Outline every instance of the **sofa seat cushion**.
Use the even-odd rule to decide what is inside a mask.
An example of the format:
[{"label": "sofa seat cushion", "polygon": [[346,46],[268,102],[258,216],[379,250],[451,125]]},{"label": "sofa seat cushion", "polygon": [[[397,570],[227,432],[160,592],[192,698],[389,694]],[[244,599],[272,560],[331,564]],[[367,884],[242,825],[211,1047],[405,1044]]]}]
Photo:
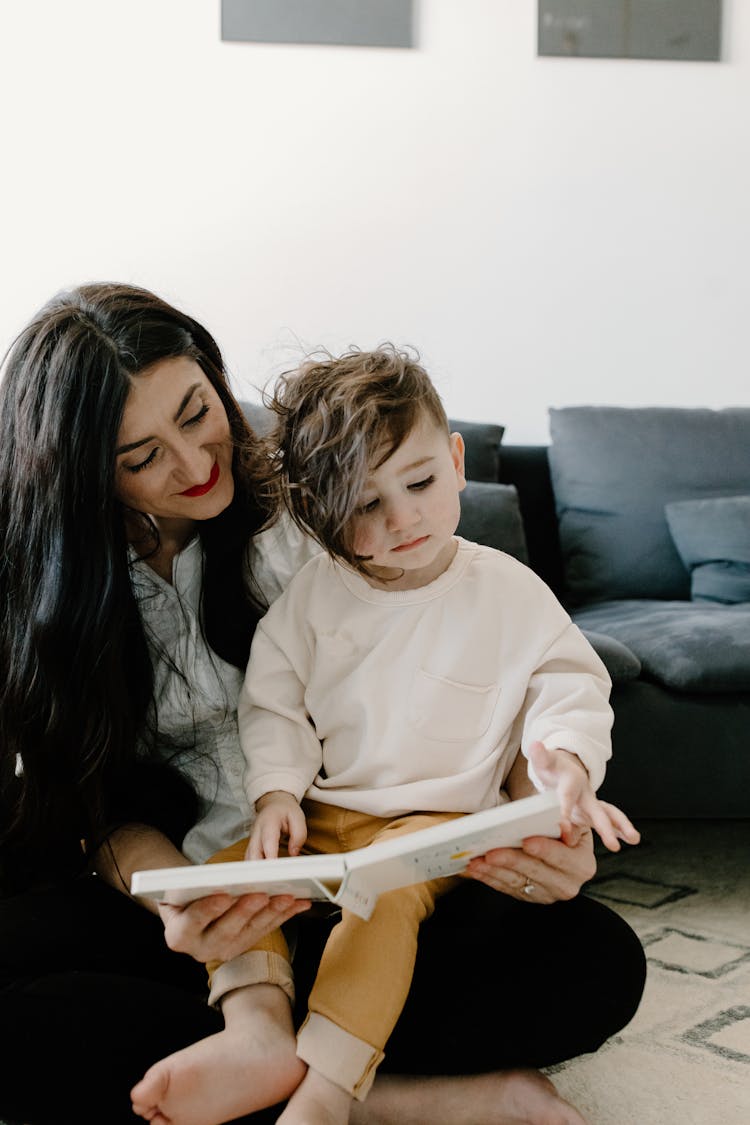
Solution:
[{"label": "sofa seat cushion", "polygon": [[680,601],[636,600],[618,600],[603,603],[573,612],[573,619],[581,629],[606,634],[626,645],[641,662],[644,676],[675,690],[708,693],[750,691],[750,604],[729,605]]},{"label": "sofa seat cushion", "polygon": [[625,644],[611,636],[587,629],[580,630],[594,649],[604,664],[613,684],[624,682],[638,678],[642,669],[641,662]]},{"label": "sofa seat cushion", "polygon": [[750,494],[706,499],[678,501],[667,504],[665,510],[667,520],[674,541],[685,565],[691,571],[691,595],[694,600],[729,603],[750,602]]}]

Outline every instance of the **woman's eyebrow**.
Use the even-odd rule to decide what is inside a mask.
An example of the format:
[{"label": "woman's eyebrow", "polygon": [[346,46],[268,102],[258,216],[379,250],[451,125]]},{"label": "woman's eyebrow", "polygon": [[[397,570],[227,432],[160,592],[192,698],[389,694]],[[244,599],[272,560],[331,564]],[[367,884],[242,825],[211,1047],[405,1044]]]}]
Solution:
[{"label": "woman's eyebrow", "polygon": [[116,456],[129,452],[154,439],[150,436],[131,443],[126,444],[116,448],[115,452]]},{"label": "woman's eyebrow", "polygon": [[188,404],[193,394],[200,386],[200,382],[193,383],[184,395],[179,407],[173,418],[173,421],[177,422]]},{"label": "woman's eyebrow", "polygon": [[[201,386],[201,382],[196,382],[186,392],[173,418],[173,422],[178,422],[196,389]],[[130,443],[117,447],[115,451],[116,456],[129,452],[153,440],[155,436],[151,435]]]}]

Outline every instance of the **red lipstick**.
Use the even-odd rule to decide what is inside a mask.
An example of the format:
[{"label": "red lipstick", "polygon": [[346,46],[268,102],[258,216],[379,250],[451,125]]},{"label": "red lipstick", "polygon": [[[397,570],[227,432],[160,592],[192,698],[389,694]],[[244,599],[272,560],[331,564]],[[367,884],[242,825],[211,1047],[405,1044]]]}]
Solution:
[{"label": "red lipstick", "polygon": [[219,479],[220,471],[218,462],[214,462],[209,478],[204,484],[193,486],[179,494],[187,497],[199,497],[208,493],[215,485]]}]

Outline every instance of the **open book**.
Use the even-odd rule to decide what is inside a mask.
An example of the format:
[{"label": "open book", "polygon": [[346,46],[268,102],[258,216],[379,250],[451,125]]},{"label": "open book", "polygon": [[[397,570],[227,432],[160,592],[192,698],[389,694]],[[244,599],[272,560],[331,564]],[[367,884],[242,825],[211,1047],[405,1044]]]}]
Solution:
[{"label": "open book", "polygon": [[178,906],[220,891],[236,895],[259,891],[270,895],[289,894],[301,899],[324,900],[346,908],[365,919],[369,918],[380,893],[439,877],[456,874],[465,868],[471,859],[494,848],[519,845],[524,838],[535,835],[559,837],[560,807],[556,792],[550,791],[488,809],[350,852],[137,871],[132,876],[131,893]]}]

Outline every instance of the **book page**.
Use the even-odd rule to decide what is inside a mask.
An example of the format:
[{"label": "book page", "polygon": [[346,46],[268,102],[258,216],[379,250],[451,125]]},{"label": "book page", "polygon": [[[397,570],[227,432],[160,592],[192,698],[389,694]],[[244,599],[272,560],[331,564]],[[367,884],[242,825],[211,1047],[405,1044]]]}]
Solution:
[{"label": "book page", "polygon": [[559,803],[555,793],[544,793],[458,819],[353,852],[347,858],[347,875],[336,897],[337,902],[364,918],[369,917],[379,894],[401,887],[459,873],[466,867],[471,859],[497,847],[518,846],[524,838],[534,835],[559,836]]},{"label": "book page", "polygon": [[281,859],[209,864],[134,872],[131,885],[131,893],[174,905],[181,905],[212,894],[227,893],[236,896],[256,892],[272,895],[289,894],[296,898],[318,901],[332,901],[340,885],[344,871],[343,856],[304,856]]}]

